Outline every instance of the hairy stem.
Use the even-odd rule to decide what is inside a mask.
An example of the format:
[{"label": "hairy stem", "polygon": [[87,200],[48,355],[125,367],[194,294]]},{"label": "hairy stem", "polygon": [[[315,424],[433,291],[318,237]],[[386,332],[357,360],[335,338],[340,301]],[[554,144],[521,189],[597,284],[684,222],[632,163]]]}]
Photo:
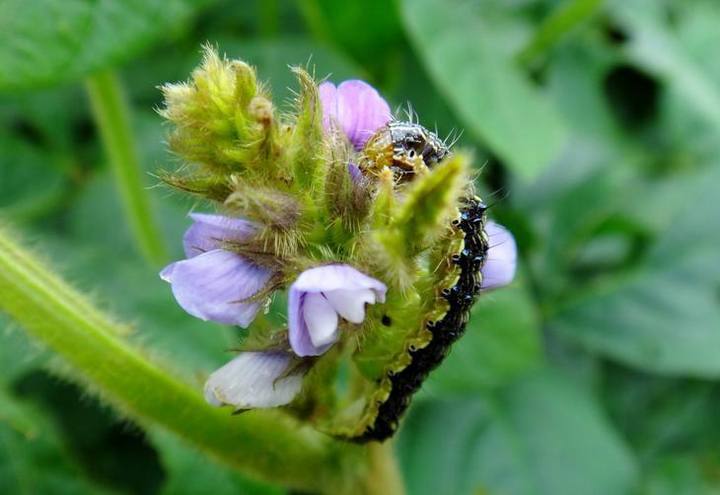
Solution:
[{"label": "hairy stem", "polygon": [[146,357],[142,351],[122,339],[123,327],[98,310],[77,292],[14,242],[11,233],[0,224],[0,309],[18,322],[30,336],[43,343],[62,357],[72,371],[121,411],[143,424],[156,424],[179,435],[216,458],[251,476],[306,491],[329,493],[347,493],[360,481],[355,477],[367,470],[367,450],[357,446],[337,442],[298,423],[283,413],[256,411],[232,417],[228,411],[208,406],[198,392]]},{"label": "hairy stem", "polygon": [[139,159],[135,147],[130,122],[129,109],[120,82],[112,71],[103,71],[90,76],[86,82],[87,91],[89,95],[94,116],[123,204],[129,225],[141,253],[151,264],[160,265],[166,261],[167,253],[159,231],[152,215],[148,195],[143,183]]},{"label": "hairy stem", "polygon": [[569,31],[592,15],[601,4],[603,0],[568,0],[548,16],[542,23],[531,39],[517,55],[517,61],[523,65],[528,65],[541,55],[546,52]]}]

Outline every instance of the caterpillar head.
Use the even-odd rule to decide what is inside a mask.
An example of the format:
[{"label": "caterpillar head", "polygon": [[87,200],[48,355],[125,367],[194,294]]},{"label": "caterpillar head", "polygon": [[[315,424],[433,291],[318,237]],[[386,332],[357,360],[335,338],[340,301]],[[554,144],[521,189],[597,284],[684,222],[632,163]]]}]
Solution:
[{"label": "caterpillar head", "polygon": [[414,176],[425,172],[449,155],[450,151],[448,145],[435,134],[419,124],[412,122],[392,121],[375,133],[368,141],[363,150],[363,155],[360,161],[360,167],[364,174],[377,175],[386,167],[390,169],[398,182],[410,181]]}]

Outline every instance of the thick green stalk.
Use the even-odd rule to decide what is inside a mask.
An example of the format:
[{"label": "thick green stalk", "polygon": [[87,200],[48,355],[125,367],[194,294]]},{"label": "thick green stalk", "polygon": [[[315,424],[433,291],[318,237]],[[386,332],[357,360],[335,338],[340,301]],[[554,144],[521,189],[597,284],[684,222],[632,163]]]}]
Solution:
[{"label": "thick green stalk", "polygon": [[181,381],[173,374],[154,363],[139,350],[122,339],[123,327],[105,315],[13,241],[11,233],[0,225],[0,309],[18,322],[29,335],[40,341],[61,356],[74,372],[124,413],[140,422],[157,424],[183,437],[211,455],[251,476],[307,491],[341,493],[352,491],[367,463],[367,452],[363,448],[334,441],[298,423],[283,413],[255,411],[232,417],[227,411],[208,406],[198,392]]},{"label": "thick green stalk", "polygon": [[159,265],[167,261],[167,252],[151,212],[148,194],[143,184],[141,168],[133,138],[128,106],[124,96],[120,82],[112,71],[103,71],[88,77],[86,84],[95,120],[120,193],[128,222],[139,249],[146,259],[152,264]]},{"label": "thick green stalk", "polygon": [[568,32],[593,14],[604,0],[568,0],[549,15],[542,23],[534,35],[525,46],[517,55],[517,61],[525,66],[544,53]]}]

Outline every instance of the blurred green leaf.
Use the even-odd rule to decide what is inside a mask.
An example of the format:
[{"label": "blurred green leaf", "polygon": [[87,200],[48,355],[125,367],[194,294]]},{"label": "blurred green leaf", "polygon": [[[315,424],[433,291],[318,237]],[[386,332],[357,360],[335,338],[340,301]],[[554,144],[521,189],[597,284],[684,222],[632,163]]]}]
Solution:
[{"label": "blurred green leaf", "polygon": [[0,360],[3,364],[3,372],[0,378],[0,387],[4,384],[9,384],[15,381],[19,377],[30,370],[47,363],[49,358],[48,353],[36,345],[29,342],[24,334],[4,315],[0,314]]},{"label": "blurred green leaf", "polygon": [[[62,152],[68,154],[74,151],[73,147],[83,144],[80,139],[88,136],[78,136],[84,125],[89,123],[84,95],[79,87],[70,85],[44,90],[0,95],[0,126],[6,127],[7,137],[23,138],[38,149],[47,152]],[[56,166],[56,163],[45,163],[46,166]]]},{"label": "blurred green leaf", "polygon": [[591,396],[571,381],[554,372],[548,371],[534,374],[485,399],[472,398],[420,402],[412,411],[401,433],[399,452],[409,492],[414,495],[433,494],[503,493],[509,495],[618,494],[629,493],[637,476],[634,458],[605,419]]},{"label": "blurred green leaf", "polygon": [[[316,38],[326,42],[339,45],[355,59],[379,69],[385,65],[388,58],[393,56],[402,46],[403,36],[401,23],[395,5],[384,0],[368,0],[361,2],[344,2],[341,9],[335,0],[302,0],[298,5],[310,30]],[[385,74],[377,74],[382,77],[390,75],[384,70]],[[366,28],[358,29],[359,25]]]},{"label": "blurred green leaf", "polygon": [[29,2],[22,0],[8,0],[0,4],[0,31],[4,35],[0,50],[0,90],[18,89],[50,84],[82,77],[92,71],[108,67],[125,61],[161,38],[166,38],[190,19],[194,11],[210,0],[133,0],[88,2],[84,0],[40,0]]},{"label": "blurred green leaf", "polygon": [[612,419],[646,465],[651,465],[668,456],[683,455],[705,455],[715,453],[720,437],[720,433],[717,429],[717,411],[720,404],[720,387],[714,383],[698,380],[661,377],[629,369],[617,365],[605,364],[602,384],[603,396]]},{"label": "blurred green leaf", "polygon": [[[704,37],[701,52],[707,53],[694,53],[692,48],[685,45],[668,21],[670,17],[669,7],[662,2],[651,0],[635,0],[631,2],[617,2],[614,12],[619,21],[631,35],[627,51],[630,58],[645,69],[659,76],[690,105],[716,127],[720,128],[720,80],[713,80],[709,72],[714,71],[716,77],[720,76],[717,69],[706,70],[715,54],[709,47],[716,45],[720,39],[717,28],[707,29],[708,23],[715,27],[720,20],[720,6],[715,2],[692,2],[692,9],[678,10],[680,21],[676,23],[681,26],[685,17],[690,17],[690,29],[686,30],[685,35]],[[697,25],[698,19],[702,25]]]},{"label": "blurred green leaf", "polygon": [[580,136],[585,140],[606,146],[615,144],[615,141],[624,137],[611,113],[606,96],[603,91],[604,80],[616,62],[617,53],[597,36],[580,38],[574,43],[562,44],[553,51],[551,62],[547,68],[547,76],[548,95],[568,125],[569,131],[576,139]]},{"label": "blurred green leaf", "polygon": [[505,40],[496,35],[498,30],[485,14],[484,5],[475,5],[457,0],[448,1],[432,0],[405,0],[402,4],[403,17],[409,34],[429,73],[440,91],[470,131],[483,141],[508,164],[511,169],[526,178],[533,178],[559,154],[565,142],[565,130],[561,118],[551,105],[521,72],[506,52]]},{"label": "blurred green leaf", "polygon": [[0,386],[0,493],[26,495],[42,494],[73,495],[106,493],[85,480],[77,467],[70,463],[53,426],[36,409],[18,400]]},{"label": "blurred green leaf", "polygon": [[434,398],[440,394],[470,392],[489,387],[496,387],[507,383],[521,374],[539,366],[542,361],[539,321],[534,306],[525,289],[518,281],[511,286],[500,291],[482,294],[473,309],[472,315],[465,334],[459,342],[453,346],[450,354],[439,368],[432,373],[422,390]]},{"label": "blurred green leaf", "polygon": [[643,481],[642,488],[639,493],[643,495],[720,495],[720,482],[717,475],[718,464],[710,465],[707,461],[689,456],[673,456],[662,459],[648,470],[647,476]]},{"label": "blurred green leaf", "polygon": [[153,443],[158,449],[167,477],[161,493],[168,495],[194,495],[202,493],[211,493],[215,495],[278,495],[286,492],[262,483],[250,481],[228,468],[220,465],[214,460],[209,458],[202,452],[184,443],[176,437],[155,428],[150,433]]},{"label": "blurred green leaf", "polygon": [[297,90],[297,80],[288,67],[294,65],[307,66],[313,69],[317,78],[322,79],[329,76],[330,80],[337,82],[351,78],[363,78],[364,70],[341,54],[331,48],[302,37],[281,37],[273,40],[219,40],[219,46],[230,58],[239,58],[256,66],[258,70],[258,76],[260,80],[267,81],[273,91],[273,97],[277,106],[287,102],[293,95],[292,90]]},{"label": "blurred green leaf", "polygon": [[720,211],[717,200],[717,184],[720,179],[720,166],[706,173],[696,188],[685,191],[686,205],[672,215],[665,229],[641,265],[626,275],[604,283],[581,295],[562,309],[549,322],[550,328],[568,338],[576,339],[590,349],[643,369],[663,373],[705,377],[720,377],[720,362],[717,358],[717,350],[720,346],[720,307],[717,300],[717,291],[720,286]]},{"label": "blurred green leaf", "polygon": [[36,212],[42,212],[52,207],[63,194],[64,180],[62,171],[52,164],[58,159],[52,154],[30,143],[10,135],[0,134],[0,147],[3,151],[0,157],[0,211],[6,215],[10,215],[17,220],[34,216]]}]

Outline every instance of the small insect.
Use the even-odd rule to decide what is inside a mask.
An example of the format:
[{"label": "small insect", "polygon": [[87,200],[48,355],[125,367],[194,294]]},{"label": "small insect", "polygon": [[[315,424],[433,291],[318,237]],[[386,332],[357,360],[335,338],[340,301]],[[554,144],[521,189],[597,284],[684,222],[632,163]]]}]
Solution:
[{"label": "small insect", "polygon": [[392,121],[375,133],[365,145],[359,167],[364,174],[377,175],[383,168],[389,167],[400,182],[410,181],[414,175],[422,173],[444,159],[450,153],[448,145],[435,134],[419,124],[412,122]]}]

